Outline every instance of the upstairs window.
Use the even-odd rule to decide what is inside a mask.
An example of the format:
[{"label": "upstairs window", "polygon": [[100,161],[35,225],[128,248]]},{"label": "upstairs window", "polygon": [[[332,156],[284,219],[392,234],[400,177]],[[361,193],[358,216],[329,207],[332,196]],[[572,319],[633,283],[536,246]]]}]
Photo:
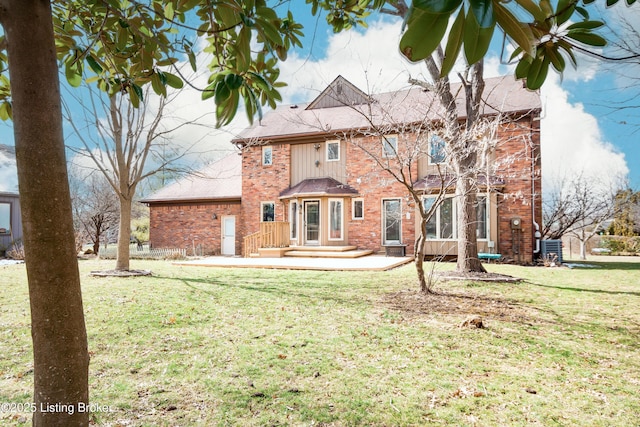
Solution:
[{"label": "upstairs window", "polygon": [[272,147],[270,146],[263,146],[262,149],[262,163],[264,166],[268,166],[273,164],[273,158]]},{"label": "upstairs window", "polygon": [[429,164],[440,164],[445,162],[446,158],[446,144],[445,140],[441,137],[437,135],[432,135],[429,141]]},{"label": "upstairs window", "polygon": [[326,160],[329,161],[339,161],[340,159],[340,141],[327,141],[326,144]]},{"label": "upstairs window", "polygon": [[398,143],[398,136],[388,135],[387,136],[383,136],[382,140],[383,150],[383,157],[388,158],[397,157]]}]

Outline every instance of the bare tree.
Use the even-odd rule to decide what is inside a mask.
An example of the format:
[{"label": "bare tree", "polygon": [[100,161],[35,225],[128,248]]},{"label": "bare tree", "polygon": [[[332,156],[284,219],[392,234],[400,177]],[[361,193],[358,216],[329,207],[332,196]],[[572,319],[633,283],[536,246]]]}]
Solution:
[{"label": "bare tree", "polygon": [[[119,199],[118,249],[115,269],[121,271],[130,270],[130,249],[132,207],[139,184],[152,175],[162,172],[184,173],[191,168],[179,164],[179,160],[185,156],[198,141],[191,141],[187,147],[171,144],[170,136],[180,128],[191,125],[197,125],[207,114],[188,121],[182,121],[172,127],[166,127],[166,107],[175,97],[156,97],[157,105],[152,109],[150,91],[148,88],[144,100],[136,109],[132,104],[129,97],[118,94],[109,97],[107,101],[98,96],[91,96],[91,106],[85,113],[85,124],[95,126],[96,133],[87,132],[73,117],[71,109],[66,105],[66,118],[83,144],[83,150],[73,150],[78,154],[89,157],[105,178]],[[101,112],[106,114],[102,119]]]},{"label": "bare tree", "polygon": [[[457,108],[456,94],[452,91],[449,76],[441,76],[442,65],[445,57],[442,47],[438,47],[434,54],[424,59],[431,82],[410,78],[410,83],[423,87],[437,95],[445,111],[442,119],[446,133],[445,140],[449,149],[448,163],[454,173],[455,178],[456,198],[458,204],[457,215],[457,228],[458,243],[457,270],[463,272],[486,272],[478,257],[478,250],[475,223],[475,211],[477,188],[478,134],[475,128],[480,115],[481,102],[485,84],[483,76],[484,68],[482,59],[474,64],[467,67],[464,73],[458,74],[465,92],[465,103],[466,119],[462,121]],[[404,0],[400,0],[390,5],[394,9],[385,9],[384,12],[405,18],[409,8]]]},{"label": "bare tree", "polygon": [[603,231],[603,223],[613,218],[621,205],[616,202],[619,188],[612,185],[604,185],[595,177],[590,177],[584,173],[570,179],[566,178],[560,181],[555,188],[545,199],[543,206],[543,236],[552,239],[559,239],[566,235],[570,235],[576,238],[580,243],[580,259],[586,259],[586,246],[588,241],[599,232]]},{"label": "bare tree", "polygon": [[69,170],[72,203],[76,232],[83,242],[89,240],[93,245],[92,249],[95,254],[99,253],[102,239],[109,230],[116,230],[118,226],[119,210],[118,198],[104,176],[95,170],[86,171],[74,164]]},{"label": "bare tree", "polygon": [[[381,186],[388,185],[386,180],[380,177],[380,171],[403,187],[407,192],[419,218],[414,248],[414,260],[417,272],[419,286],[422,292],[431,292],[431,282],[427,280],[423,265],[426,253],[426,244],[429,237],[429,226],[435,226],[432,219],[450,190],[457,187],[459,176],[451,173],[451,168],[445,160],[454,155],[455,145],[446,143],[450,138],[451,132],[448,121],[438,120],[441,103],[438,97],[422,97],[431,101],[416,105],[415,100],[407,91],[400,91],[380,97],[372,97],[365,103],[354,102],[341,92],[331,88],[327,94],[337,102],[352,111],[357,123],[367,123],[352,131],[334,133],[335,137],[346,141],[363,152],[374,164],[371,173]],[[494,116],[476,119],[469,131],[474,135],[464,135],[464,139],[477,141],[472,150],[474,156],[482,161],[473,161],[473,171],[469,165],[466,173],[472,177],[472,186],[465,191],[473,192],[473,203],[469,212],[465,212],[465,230],[471,227],[474,243],[476,238],[477,216],[477,206],[475,194],[480,188],[477,178],[479,173],[487,173],[488,177],[494,172],[491,158],[496,145],[496,131],[503,118],[500,114]],[[316,123],[299,123],[305,127],[313,126],[326,133],[331,127],[318,118]],[[432,170],[426,175],[427,163]],[[441,145],[433,146],[434,141],[440,141]],[[487,193],[491,186],[485,181]],[[454,199],[461,200],[460,194],[456,194]]]},{"label": "bare tree", "polygon": [[[349,143],[357,147],[365,153],[377,166],[376,174],[380,170],[402,185],[410,196],[419,218],[419,231],[416,235],[414,246],[414,262],[417,274],[419,287],[422,292],[428,293],[432,292],[432,281],[427,280],[424,264],[428,234],[428,224],[443,201],[447,190],[450,184],[440,167],[437,167],[438,177],[434,182],[435,186],[428,191],[419,185],[418,174],[418,163],[430,157],[429,146],[429,139],[436,131],[428,120],[415,123],[395,123],[384,126],[378,126],[369,118],[371,127],[364,131],[365,139],[352,135],[345,136]],[[432,203],[425,203],[424,197],[425,193],[433,196]],[[388,135],[395,135],[392,141]],[[375,138],[365,138],[372,135]]]}]

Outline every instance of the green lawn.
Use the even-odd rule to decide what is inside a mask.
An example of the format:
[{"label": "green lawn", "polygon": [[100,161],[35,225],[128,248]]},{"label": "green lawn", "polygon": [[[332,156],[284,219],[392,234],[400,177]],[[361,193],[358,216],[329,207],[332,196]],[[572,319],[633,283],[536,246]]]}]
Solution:
[{"label": "green lawn", "polygon": [[[111,409],[91,414],[96,425],[115,426],[340,426],[355,425],[378,426],[638,426],[640,420],[640,263],[597,263],[599,268],[570,269],[487,265],[491,271],[524,278],[519,284],[438,282],[435,289],[447,295],[425,299],[417,293],[412,265],[388,272],[321,272],[181,267],[158,261],[134,261],[132,268],[152,269],[154,276],[124,279],[90,277],[88,271],[113,268],[113,261],[80,261],[91,356],[91,402]],[[27,287],[24,265],[0,267],[0,403],[31,402],[33,380]],[[0,425],[25,425],[31,422],[27,413],[0,412]],[[485,329],[472,329],[459,326],[469,315],[482,314]],[[447,263],[436,268],[453,268]]]}]

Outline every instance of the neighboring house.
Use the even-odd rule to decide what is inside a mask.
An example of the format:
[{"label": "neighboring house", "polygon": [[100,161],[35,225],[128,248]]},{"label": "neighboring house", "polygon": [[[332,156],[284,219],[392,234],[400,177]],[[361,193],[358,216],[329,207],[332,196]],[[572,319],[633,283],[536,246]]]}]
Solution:
[{"label": "neighboring house", "polygon": [[[232,141],[242,150],[241,191],[232,211],[217,210],[218,215],[235,215],[237,240],[236,253],[252,254],[261,252],[258,248],[271,247],[352,246],[380,253],[387,246],[406,245],[408,253],[412,252],[418,224],[417,211],[406,189],[378,167],[373,159],[362,150],[366,147],[383,162],[402,149],[403,139],[411,136],[400,132],[394,123],[435,123],[435,128],[425,149],[428,153],[414,163],[411,177],[414,187],[423,192],[423,203],[430,205],[444,178],[448,194],[428,226],[427,255],[456,256],[456,206],[450,172],[444,165],[445,141],[437,135],[442,110],[433,94],[418,88],[397,92],[369,96],[339,76],[317,98],[307,105],[279,106]],[[480,252],[498,253],[521,262],[531,262],[540,244],[535,234],[541,221],[540,144],[539,122],[540,102],[538,94],[527,90],[511,76],[486,80],[483,115],[490,118],[499,115],[502,119],[493,144],[485,157],[487,161],[478,180],[477,233]],[[199,215],[186,212],[184,202],[196,198],[186,190],[180,200],[145,201],[151,206],[151,239],[156,247],[157,233],[163,235],[163,245],[178,247],[190,239],[194,240],[208,228],[215,234],[216,221],[202,222]],[[191,237],[178,234],[189,227],[162,226],[156,206],[169,210],[171,205],[184,212],[183,223],[198,222]],[[460,104],[464,109],[464,89],[453,84],[452,91],[458,94]],[[390,130],[384,137],[371,131],[372,123]],[[462,109],[458,114],[463,121],[466,115]]]},{"label": "neighboring house", "polygon": [[203,255],[233,255],[240,252],[243,230],[238,221],[241,215],[241,159],[238,153],[233,153],[193,174],[185,177],[165,187],[140,201],[150,206],[150,245],[155,248],[185,248],[189,253]]},{"label": "neighboring house", "polygon": [[0,192],[0,256],[4,256],[6,250],[10,249],[13,243],[22,239],[22,227],[19,197],[18,193],[4,192]]}]

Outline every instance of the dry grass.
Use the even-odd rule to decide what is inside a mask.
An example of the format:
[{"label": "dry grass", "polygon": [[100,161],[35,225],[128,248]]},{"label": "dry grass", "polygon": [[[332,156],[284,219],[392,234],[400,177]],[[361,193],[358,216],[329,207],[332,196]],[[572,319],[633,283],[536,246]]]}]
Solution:
[{"label": "dry grass", "polygon": [[[90,278],[89,271],[110,268],[110,262],[82,261],[81,268],[91,355],[91,402],[111,407],[111,412],[92,414],[94,424],[109,426],[273,425],[376,426],[406,425],[515,426],[637,426],[640,409],[637,393],[640,383],[640,264],[603,264],[601,268],[575,270],[488,265],[492,271],[524,278],[522,283],[437,282],[438,295],[426,296],[416,293],[411,265],[387,273],[278,271],[179,267],[157,261],[139,261],[132,267],[153,270],[154,276],[131,278]],[[0,289],[0,335],[0,403],[31,401],[32,373],[27,290],[23,265],[0,268],[5,283]],[[0,413],[0,425],[21,425],[29,423],[28,413]],[[468,316],[482,316],[484,329],[460,327]]]}]

